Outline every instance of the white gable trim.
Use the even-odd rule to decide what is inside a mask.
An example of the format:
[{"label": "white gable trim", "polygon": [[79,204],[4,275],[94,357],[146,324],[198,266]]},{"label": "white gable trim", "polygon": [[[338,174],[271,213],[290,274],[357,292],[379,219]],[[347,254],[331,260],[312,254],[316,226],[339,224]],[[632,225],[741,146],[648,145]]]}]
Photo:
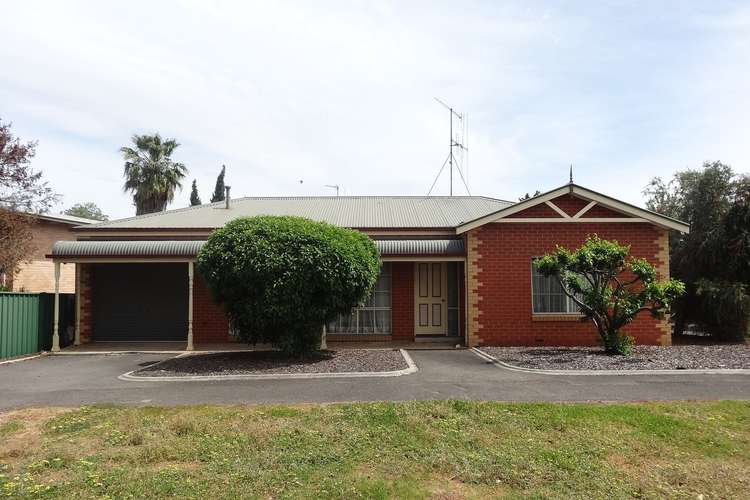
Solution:
[{"label": "white gable trim", "polygon": [[570,216],[556,205],[550,201],[546,201],[545,204],[551,208],[556,212],[563,218],[566,219],[570,218]]},{"label": "white gable trim", "polygon": [[596,205],[596,201],[594,201],[589,202],[589,203],[573,216],[574,219],[578,219]]},{"label": "white gable trim", "polygon": [[588,205],[571,218],[570,216],[564,219],[534,219],[534,222],[565,222],[569,220],[576,220],[576,222],[600,222],[605,219],[609,222],[620,222],[625,219],[615,218],[580,218],[583,214],[596,204],[606,207],[637,219],[637,222],[648,222],[663,228],[679,231],[685,233],[689,232],[689,225],[677,220],[625,203],[574,184],[569,184],[535,197],[534,197],[488,215],[457,226],[456,233],[461,234],[491,222],[509,222],[509,216],[541,203],[545,203],[559,209],[549,202],[555,198],[565,194],[570,194],[589,201]]}]

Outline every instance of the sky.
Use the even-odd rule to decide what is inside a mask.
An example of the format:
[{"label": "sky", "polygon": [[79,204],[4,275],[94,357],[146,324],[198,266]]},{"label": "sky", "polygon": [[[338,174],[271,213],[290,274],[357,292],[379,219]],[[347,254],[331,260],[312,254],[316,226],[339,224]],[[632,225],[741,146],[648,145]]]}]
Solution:
[{"label": "sky", "polygon": [[[462,162],[470,194],[513,200],[527,192],[546,191],[566,183],[571,163],[577,184],[643,206],[642,190],[653,176],[670,177],[677,170],[699,167],[704,161],[720,160],[745,173],[750,167],[750,2],[686,1],[351,2],[221,2],[175,1],[81,2],[4,2],[0,19],[0,119],[12,122],[15,135],[39,143],[33,164],[63,197],[55,212],[80,202],[96,202],[112,219],[134,215],[133,199],[122,190],[123,160],[118,148],[128,144],[132,135],[157,132],[182,144],[172,157],[188,166],[189,174],[170,208],[188,206],[191,180],[196,179],[203,202],[208,201],[222,163],[227,166],[226,183],[232,186],[232,196],[334,195],[336,183],[342,195],[426,195],[449,152],[449,112],[433,98],[438,97],[467,118],[468,134],[461,140],[469,149]],[[444,170],[431,194],[448,195],[450,178]],[[459,173],[454,170],[454,194],[467,194]]]}]

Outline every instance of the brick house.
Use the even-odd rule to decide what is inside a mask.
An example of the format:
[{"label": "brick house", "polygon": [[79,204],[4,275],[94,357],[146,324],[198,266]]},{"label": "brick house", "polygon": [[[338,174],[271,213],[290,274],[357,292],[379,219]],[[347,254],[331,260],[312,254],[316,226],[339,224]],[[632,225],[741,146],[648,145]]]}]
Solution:
[{"label": "brick house", "polygon": [[[657,267],[661,278],[668,278],[668,231],[689,231],[686,224],[570,183],[522,202],[515,203],[484,197],[317,197],[245,198],[77,227],[77,240],[56,242],[51,256],[57,264],[74,263],[81,265],[77,342],[182,340],[189,344],[232,340],[231,327],[220,307],[213,303],[206,285],[194,269],[196,255],[211,232],[236,217],[259,215],[297,215],[359,230],[374,239],[384,265],[372,297],[365,304],[327,325],[329,340],[404,341],[440,340],[467,345],[590,345],[599,342],[592,324],[585,323],[554,280],[535,273],[533,259],[553,250],[557,244],[576,248],[590,233],[629,244],[633,255],[646,258]],[[627,328],[638,343],[664,345],[671,343],[669,322],[642,315]]]},{"label": "brick house", "polygon": [[[72,230],[76,226],[91,224],[98,221],[78,217],[60,214],[27,214],[35,221],[31,228],[34,250],[27,261],[21,263],[14,277],[6,276],[2,277],[10,290],[15,292],[48,293],[54,292],[55,281],[53,261],[47,256],[51,251],[55,242],[76,237]],[[60,270],[59,289],[60,293],[75,293],[75,263],[62,264]]]}]

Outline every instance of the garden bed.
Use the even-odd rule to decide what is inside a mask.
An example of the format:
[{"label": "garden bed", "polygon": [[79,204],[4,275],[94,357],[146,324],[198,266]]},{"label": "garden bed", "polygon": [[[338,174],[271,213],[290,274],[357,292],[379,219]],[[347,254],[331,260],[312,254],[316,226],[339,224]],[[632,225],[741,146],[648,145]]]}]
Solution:
[{"label": "garden bed", "polygon": [[723,345],[691,345],[663,347],[659,346],[636,346],[631,356],[606,355],[600,347],[481,347],[482,351],[505,363],[519,367],[548,370],[645,370],[684,369],[750,369],[750,347],[746,344],[727,344]]},{"label": "garden bed", "polygon": [[144,377],[213,376],[238,375],[285,374],[358,373],[365,372],[386,372],[407,369],[408,365],[401,351],[393,349],[345,349],[320,352],[309,358],[290,358],[277,351],[242,351],[185,355],[165,360],[132,373],[133,376]]}]

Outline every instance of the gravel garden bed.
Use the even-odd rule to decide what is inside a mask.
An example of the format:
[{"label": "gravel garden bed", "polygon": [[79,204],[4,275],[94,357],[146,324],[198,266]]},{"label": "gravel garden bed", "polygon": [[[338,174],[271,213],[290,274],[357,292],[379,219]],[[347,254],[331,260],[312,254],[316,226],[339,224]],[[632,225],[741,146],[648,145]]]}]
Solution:
[{"label": "gravel garden bed", "polygon": [[664,347],[660,346],[636,346],[631,356],[606,355],[600,347],[480,347],[482,351],[505,363],[519,367],[552,370],[644,370],[667,369],[750,369],[750,347],[746,344],[727,344],[723,345],[688,345]]},{"label": "gravel garden bed", "polygon": [[217,375],[297,374],[373,372],[385,372],[409,368],[400,350],[386,349],[343,349],[334,351],[325,351],[305,359],[291,359],[276,351],[241,351],[218,353],[194,354],[174,358],[137,370],[132,375],[142,377],[206,376]]}]

